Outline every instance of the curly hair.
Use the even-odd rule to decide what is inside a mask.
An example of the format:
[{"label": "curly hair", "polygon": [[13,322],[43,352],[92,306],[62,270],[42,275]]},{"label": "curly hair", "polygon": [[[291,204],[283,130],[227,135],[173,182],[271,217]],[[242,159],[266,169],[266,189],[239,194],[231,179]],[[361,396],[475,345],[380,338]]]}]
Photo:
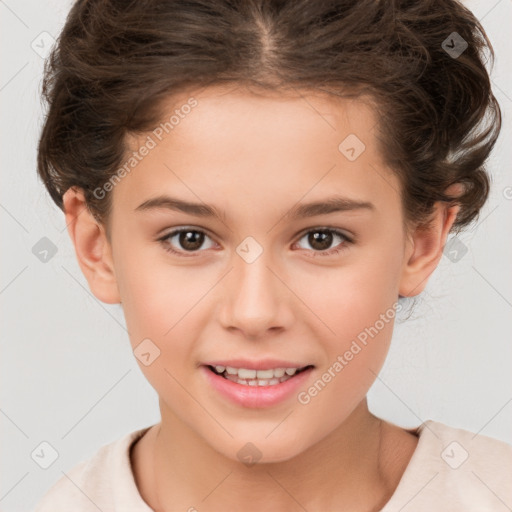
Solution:
[{"label": "curly hair", "polygon": [[[405,221],[426,225],[436,200],[461,205],[451,231],[459,231],[477,217],[489,194],[490,178],[484,165],[501,131],[501,111],[492,90],[484,56],[487,52],[494,65],[494,51],[485,31],[473,14],[456,0],[123,0],[78,0],[71,8],[60,36],[45,65],[41,96],[48,107],[38,146],[37,171],[54,202],[63,210],[63,194],[69,187],[78,186],[84,190],[87,207],[98,221],[108,226],[112,194],[99,198],[93,191],[113,177],[127,155],[127,135],[151,130],[160,120],[163,101],[189,88],[232,83],[278,92],[287,88],[322,90],[342,97],[368,95],[375,100],[379,149],[386,164],[398,175],[402,189],[402,206]],[[445,189],[456,182],[463,186],[460,196],[447,195]],[[452,53],[456,40],[460,54]]]}]

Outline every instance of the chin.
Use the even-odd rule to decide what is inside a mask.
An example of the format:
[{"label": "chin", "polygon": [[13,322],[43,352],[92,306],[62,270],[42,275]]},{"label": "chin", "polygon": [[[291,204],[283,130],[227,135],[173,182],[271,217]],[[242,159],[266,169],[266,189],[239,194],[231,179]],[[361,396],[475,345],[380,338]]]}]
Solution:
[{"label": "chin", "polygon": [[227,458],[236,462],[240,462],[250,467],[259,464],[265,464],[285,462],[290,460],[301,454],[309,446],[301,446],[296,439],[285,438],[265,439],[265,434],[259,438],[252,437],[253,441],[250,441],[251,436],[246,436],[231,441],[229,447],[213,447]]}]

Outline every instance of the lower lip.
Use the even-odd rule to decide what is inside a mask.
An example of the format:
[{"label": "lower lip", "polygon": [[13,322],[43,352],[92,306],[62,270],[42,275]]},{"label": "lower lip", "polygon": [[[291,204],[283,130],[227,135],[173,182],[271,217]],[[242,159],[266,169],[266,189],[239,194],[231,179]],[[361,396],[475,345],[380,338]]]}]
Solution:
[{"label": "lower lip", "polygon": [[252,386],[239,384],[229,380],[215,373],[206,366],[201,366],[201,368],[211,386],[221,394],[233,402],[244,407],[257,408],[262,408],[274,406],[284,401],[297,392],[298,388],[305,383],[314,368],[309,368],[281,383],[270,386]]}]

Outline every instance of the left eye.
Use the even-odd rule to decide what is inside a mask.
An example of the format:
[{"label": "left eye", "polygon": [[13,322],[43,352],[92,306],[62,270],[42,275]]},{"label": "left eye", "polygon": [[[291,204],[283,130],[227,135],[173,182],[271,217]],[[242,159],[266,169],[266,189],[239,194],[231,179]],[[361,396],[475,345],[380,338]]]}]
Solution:
[{"label": "left eye", "polygon": [[[305,239],[312,246],[314,251],[312,256],[318,256],[316,255],[326,256],[337,253],[346,248],[352,241],[344,234],[338,230],[327,228],[318,228],[316,229],[310,230],[303,235],[299,241]],[[333,248],[329,249],[336,237],[343,241]]]}]

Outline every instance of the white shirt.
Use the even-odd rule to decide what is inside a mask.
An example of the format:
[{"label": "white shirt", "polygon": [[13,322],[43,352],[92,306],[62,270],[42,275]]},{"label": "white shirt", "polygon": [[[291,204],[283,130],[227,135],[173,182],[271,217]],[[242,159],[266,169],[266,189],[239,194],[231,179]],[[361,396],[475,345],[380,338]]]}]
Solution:
[{"label": "white shirt", "polygon": [[[429,420],[413,430],[419,437],[418,444],[394,494],[380,512],[504,512],[512,510],[512,446],[501,441]],[[33,512],[153,512],[142,498],[136,485],[130,461],[130,447],[151,427],[146,427],[130,433],[115,442],[102,446],[94,456],[74,467],[51,487],[36,506]]]}]

